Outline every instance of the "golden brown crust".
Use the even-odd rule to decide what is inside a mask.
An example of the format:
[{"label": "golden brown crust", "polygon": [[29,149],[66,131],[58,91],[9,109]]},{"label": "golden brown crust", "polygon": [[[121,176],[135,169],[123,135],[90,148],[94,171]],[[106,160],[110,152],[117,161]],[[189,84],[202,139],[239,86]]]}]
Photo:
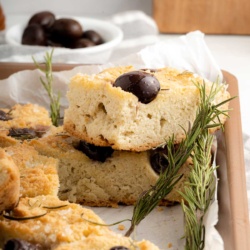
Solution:
[{"label": "golden brown crust", "polygon": [[[104,221],[91,210],[83,207],[79,205],[70,203],[65,201],[60,201],[56,196],[40,196],[33,198],[21,198],[18,206],[11,212],[11,216],[18,217],[24,217],[46,214],[38,218],[20,221],[18,221],[7,219],[2,216],[0,218],[0,248],[8,240],[14,238],[22,239],[32,243],[38,243],[46,249],[54,249],[58,250],[69,249],[97,249],[96,246],[111,246],[124,244],[125,246],[129,244],[134,244],[145,250],[158,250],[158,248],[151,243],[144,241],[137,243],[131,239],[111,232],[107,226],[103,226]],[[107,249],[101,247],[100,249]]]},{"label": "golden brown crust", "polygon": [[6,121],[0,120],[0,128],[13,128],[11,127],[18,128],[34,128],[38,126],[51,126],[52,124],[49,115],[48,111],[44,108],[36,104],[33,104],[29,103],[24,105],[18,104],[14,105],[11,109],[0,109],[4,111],[9,115],[10,119]]},{"label": "golden brown crust", "polygon": [[59,181],[57,169],[58,165],[58,160],[53,158],[40,155],[38,153],[34,148],[29,146],[25,144],[17,144],[17,145],[5,148],[5,151],[10,155],[18,168],[21,176],[20,181],[21,188],[20,189],[20,195],[23,197],[34,197],[40,195],[57,195],[59,187]]},{"label": "golden brown crust", "polygon": [[47,131],[52,125],[49,115],[48,111],[44,108],[35,104],[28,103],[24,105],[18,104],[14,105],[11,109],[0,109],[0,111],[6,113],[6,119],[0,119],[0,147],[6,147],[15,145],[19,143],[21,139],[26,139],[24,138],[20,138],[13,136],[9,136],[10,130],[23,129],[29,129],[34,130],[37,135],[41,135]]},{"label": "golden brown crust", "polygon": [[17,167],[11,158],[8,154],[4,152],[4,150],[0,148],[0,213],[5,210],[12,209],[18,202],[19,198],[20,180],[20,176],[19,171]]},{"label": "golden brown crust", "polygon": [[66,244],[62,244],[54,249],[52,250],[81,250],[85,249],[92,250],[110,250],[111,248],[117,246],[115,247],[121,246],[129,248],[127,249],[148,250],[159,250],[159,248],[157,247],[152,243],[148,241],[144,240],[137,242],[133,241],[131,238],[127,237],[120,236],[115,234],[107,234],[103,235],[97,236],[92,235],[88,237],[84,240]]}]

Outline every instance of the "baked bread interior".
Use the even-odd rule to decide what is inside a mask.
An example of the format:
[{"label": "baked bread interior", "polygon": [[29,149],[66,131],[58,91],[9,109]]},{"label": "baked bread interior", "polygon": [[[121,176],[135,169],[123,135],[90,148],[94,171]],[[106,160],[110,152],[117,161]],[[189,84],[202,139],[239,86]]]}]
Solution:
[{"label": "baked bread interior", "polygon": [[[157,150],[151,150],[140,152],[121,151],[103,147],[97,147],[88,144],[67,134],[62,132],[61,128],[58,128],[59,133],[53,133],[45,137],[25,142],[35,148],[40,154],[58,159],[59,163],[58,172],[60,183],[59,195],[60,199],[92,206],[109,206],[116,207],[120,204],[133,205],[144,190],[148,190],[151,186],[155,184],[159,176],[161,169],[157,162],[159,154]],[[192,163],[190,158],[182,167],[178,173],[183,177],[176,185],[170,194],[162,200],[162,204],[167,204],[181,201],[181,196],[178,191],[182,189]]]}]

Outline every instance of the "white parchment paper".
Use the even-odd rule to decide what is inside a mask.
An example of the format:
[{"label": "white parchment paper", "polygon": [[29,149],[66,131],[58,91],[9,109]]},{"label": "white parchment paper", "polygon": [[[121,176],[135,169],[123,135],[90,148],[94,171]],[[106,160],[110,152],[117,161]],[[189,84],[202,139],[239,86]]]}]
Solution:
[{"label": "white parchment paper", "polygon": [[[105,68],[116,65],[133,65],[137,68],[155,68],[169,66],[194,72],[214,82],[218,77],[222,80],[222,74],[219,67],[214,60],[204,41],[204,34],[198,31],[196,31],[165,42],[160,42],[143,49],[139,52],[101,66],[80,66],[68,71],[58,72],[54,73],[54,86],[55,92],[60,91],[62,95],[62,114],[68,103],[65,95],[67,91],[69,81],[72,76],[79,72],[90,74],[96,73]],[[178,204],[178,206],[168,207],[161,209],[155,209],[138,227],[134,235],[135,239],[139,240],[145,238],[150,240],[156,244],[162,249],[183,249],[183,240],[181,240],[183,233],[183,216],[181,208]],[[16,103],[28,103],[26,102],[36,103],[49,108],[48,99],[47,95],[38,78],[44,75],[38,70],[26,71],[22,71],[12,75],[8,79],[0,81],[0,107],[10,107]],[[224,249],[222,240],[219,234],[214,227],[218,220],[218,203],[216,198],[208,212],[205,223],[206,225],[206,250],[220,250]],[[116,209],[106,208],[94,208],[94,211],[98,213],[107,223],[112,223],[126,218],[130,219],[132,215],[132,207],[121,207]],[[120,231],[116,225],[112,228],[120,233],[124,233],[130,224],[124,222],[125,230]]]}]

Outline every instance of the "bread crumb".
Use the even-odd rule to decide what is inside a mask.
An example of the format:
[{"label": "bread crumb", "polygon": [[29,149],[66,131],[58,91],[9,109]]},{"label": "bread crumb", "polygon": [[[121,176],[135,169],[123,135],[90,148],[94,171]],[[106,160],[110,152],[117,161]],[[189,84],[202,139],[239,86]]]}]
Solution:
[{"label": "bread crumb", "polygon": [[123,224],[119,224],[121,225],[118,225],[118,229],[121,231],[125,230],[125,226]]},{"label": "bread crumb", "polygon": [[172,246],[172,243],[168,243],[168,247],[167,245],[168,248],[172,248],[173,244]]},{"label": "bread crumb", "polygon": [[160,205],[157,209],[157,211],[161,212],[162,211],[165,209],[161,206]]}]

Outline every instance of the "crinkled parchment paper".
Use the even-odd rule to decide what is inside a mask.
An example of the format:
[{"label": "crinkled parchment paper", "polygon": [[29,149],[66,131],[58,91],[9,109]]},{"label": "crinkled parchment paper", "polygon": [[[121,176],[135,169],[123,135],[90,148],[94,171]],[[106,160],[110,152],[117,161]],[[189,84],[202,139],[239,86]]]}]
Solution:
[{"label": "crinkled parchment paper", "polygon": [[[68,71],[54,72],[54,87],[55,91],[59,90],[62,95],[62,113],[68,104],[65,96],[70,78],[78,72],[91,74],[96,73],[105,68],[116,65],[133,65],[137,68],[155,68],[169,66],[184,70],[192,71],[214,82],[218,77],[222,80],[222,74],[219,67],[214,60],[204,41],[204,34],[198,31],[163,42],[160,42],[145,48],[136,54],[129,55],[125,58],[121,58],[121,60],[100,66],[80,66]],[[182,238],[184,229],[183,224],[184,220],[180,204],[172,207],[157,208],[142,222],[136,230],[133,236],[138,240],[143,238],[148,239],[156,244],[162,249],[183,249],[184,242]],[[7,79],[0,81],[0,107],[9,107],[17,103],[28,103],[26,102],[36,103],[49,108],[49,103],[47,95],[42,85],[39,80],[39,77],[44,75],[38,70],[27,70],[16,73]],[[216,196],[215,199],[209,210],[205,220],[206,228],[206,250],[218,250],[223,249],[223,242],[219,234],[214,227],[218,219],[218,204]],[[94,211],[100,215],[107,223],[113,223],[123,219],[131,219],[132,215],[132,206],[125,207],[121,206],[118,208],[94,208]],[[123,222],[125,230],[120,230],[117,225],[112,227],[116,232],[125,233],[129,226],[129,223]]]}]

